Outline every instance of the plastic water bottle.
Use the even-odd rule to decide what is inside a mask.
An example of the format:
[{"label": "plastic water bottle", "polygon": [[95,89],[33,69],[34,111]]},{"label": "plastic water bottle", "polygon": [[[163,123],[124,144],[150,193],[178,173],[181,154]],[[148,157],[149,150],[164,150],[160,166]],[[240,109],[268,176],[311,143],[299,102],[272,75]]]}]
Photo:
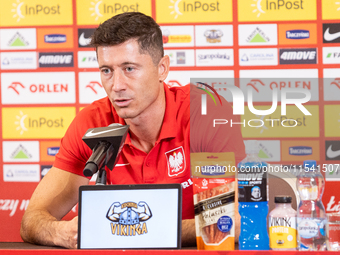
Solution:
[{"label": "plastic water bottle", "polygon": [[247,157],[238,164],[238,197],[239,205],[238,207],[241,218],[241,227],[239,239],[239,250],[269,250],[269,238],[267,230],[268,201],[267,198],[267,172],[266,170],[267,164],[261,160],[258,156],[259,149],[257,141],[247,141],[246,151]]},{"label": "plastic water bottle", "polygon": [[297,187],[300,198],[300,203],[297,212],[298,245],[299,250],[318,251],[322,251],[326,250],[326,227],[327,219],[324,206],[321,199],[324,189],[324,179],[318,168],[317,164],[315,160],[307,160],[303,162],[304,171],[300,172],[297,178]]}]

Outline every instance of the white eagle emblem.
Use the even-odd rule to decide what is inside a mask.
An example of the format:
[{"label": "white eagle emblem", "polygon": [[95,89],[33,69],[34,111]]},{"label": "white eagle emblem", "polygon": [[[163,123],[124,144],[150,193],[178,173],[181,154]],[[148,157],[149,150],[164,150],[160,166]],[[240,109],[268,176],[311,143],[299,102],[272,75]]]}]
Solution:
[{"label": "white eagle emblem", "polygon": [[167,152],[165,154],[167,158],[169,174],[170,177],[179,175],[180,174],[185,171],[186,165],[185,156],[183,147],[182,146]]},{"label": "white eagle emblem", "polygon": [[170,166],[172,169],[172,171],[176,173],[180,171],[183,167],[183,154],[180,152],[177,153],[177,155],[175,151],[172,156],[171,154],[169,157],[169,162]]}]

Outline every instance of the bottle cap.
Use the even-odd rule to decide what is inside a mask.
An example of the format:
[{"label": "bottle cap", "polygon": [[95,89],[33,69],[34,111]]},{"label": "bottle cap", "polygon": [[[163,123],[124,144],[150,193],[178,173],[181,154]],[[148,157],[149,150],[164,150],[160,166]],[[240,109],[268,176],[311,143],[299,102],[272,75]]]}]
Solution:
[{"label": "bottle cap", "polygon": [[306,170],[317,170],[317,162],[314,160],[305,160],[303,163],[303,168]]},{"label": "bottle cap", "polygon": [[254,154],[252,153],[258,154],[259,150],[259,148],[257,140],[247,140],[246,142],[245,140],[246,150],[245,148],[246,154]]},{"label": "bottle cap", "polygon": [[292,197],[288,196],[276,196],[275,199],[275,203],[291,203],[292,199]]}]

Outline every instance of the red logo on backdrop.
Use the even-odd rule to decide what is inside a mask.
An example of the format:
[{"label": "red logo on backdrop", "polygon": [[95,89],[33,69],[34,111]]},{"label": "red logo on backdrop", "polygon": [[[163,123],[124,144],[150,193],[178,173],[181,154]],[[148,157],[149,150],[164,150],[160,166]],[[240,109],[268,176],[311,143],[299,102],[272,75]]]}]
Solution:
[{"label": "red logo on backdrop", "polygon": [[171,177],[176,176],[184,172],[186,165],[185,155],[183,147],[179,147],[170,151],[166,152],[165,155],[167,159],[168,169],[168,175]]},{"label": "red logo on backdrop", "polygon": [[263,86],[265,86],[265,85],[261,80],[257,79],[253,79],[246,85],[249,86],[250,86],[254,88],[255,90],[255,91],[259,92],[258,87],[257,89],[256,85],[259,84]]},{"label": "red logo on backdrop", "polygon": [[97,90],[94,88],[97,86],[101,87],[99,88],[103,88],[103,87],[99,82],[95,81],[91,81],[87,86],[86,84],[86,88],[90,88],[95,94],[97,94]]},{"label": "red logo on backdrop", "polygon": [[8,86],[9,89],[13,89],[18,95],[20,94],[18,90],[17,91],[17,86],[24,88],[25,88],[24,84],[23,86],[22,83],[18,82],[12,82],[11,85]]},{"label": "red logo on backdrop", "polygon": [[168,83],[169,86],[172,87],[182,87],[183,85],[179,82],[176,80],[169,80]]},{"label": "red logo on backdrop", "polygon": [[[281,89],[286,88],[301,88],[311,90],[311,81],[304,81],[298,80],[294,80],[292,81],[272,81],[269,83],[269,87],[272,91],[275,88]],[[256,92],[260,93],[259,92],[259,90],[257,86],[266,86],[264,82],[263,82],[259,79],[251,79],[251,81],[247,83],[247,86],[250,86],[254,88]]]},{"label": "red logo on backdrop", "polygon": [[335,78],[334,81],[332,81],[331,85],[335,85],[336,86],[340,89],[340,78]]}]

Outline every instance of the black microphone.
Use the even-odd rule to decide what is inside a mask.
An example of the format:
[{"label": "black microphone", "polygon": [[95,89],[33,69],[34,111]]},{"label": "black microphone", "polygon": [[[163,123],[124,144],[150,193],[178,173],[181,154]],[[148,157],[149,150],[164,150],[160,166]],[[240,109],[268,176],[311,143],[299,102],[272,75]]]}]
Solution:
[{"label": "black microphone", "polygon": [[90,177],[103,167],[107,166],[111,170],[113,169],[119,157],[118,156],[124,144],[128,130],[129,126],[114,123],[107,127],[93,128],[88,129],[82,139],[92,150],[92,154],[86,163],[83,173],[85,176]]}]

